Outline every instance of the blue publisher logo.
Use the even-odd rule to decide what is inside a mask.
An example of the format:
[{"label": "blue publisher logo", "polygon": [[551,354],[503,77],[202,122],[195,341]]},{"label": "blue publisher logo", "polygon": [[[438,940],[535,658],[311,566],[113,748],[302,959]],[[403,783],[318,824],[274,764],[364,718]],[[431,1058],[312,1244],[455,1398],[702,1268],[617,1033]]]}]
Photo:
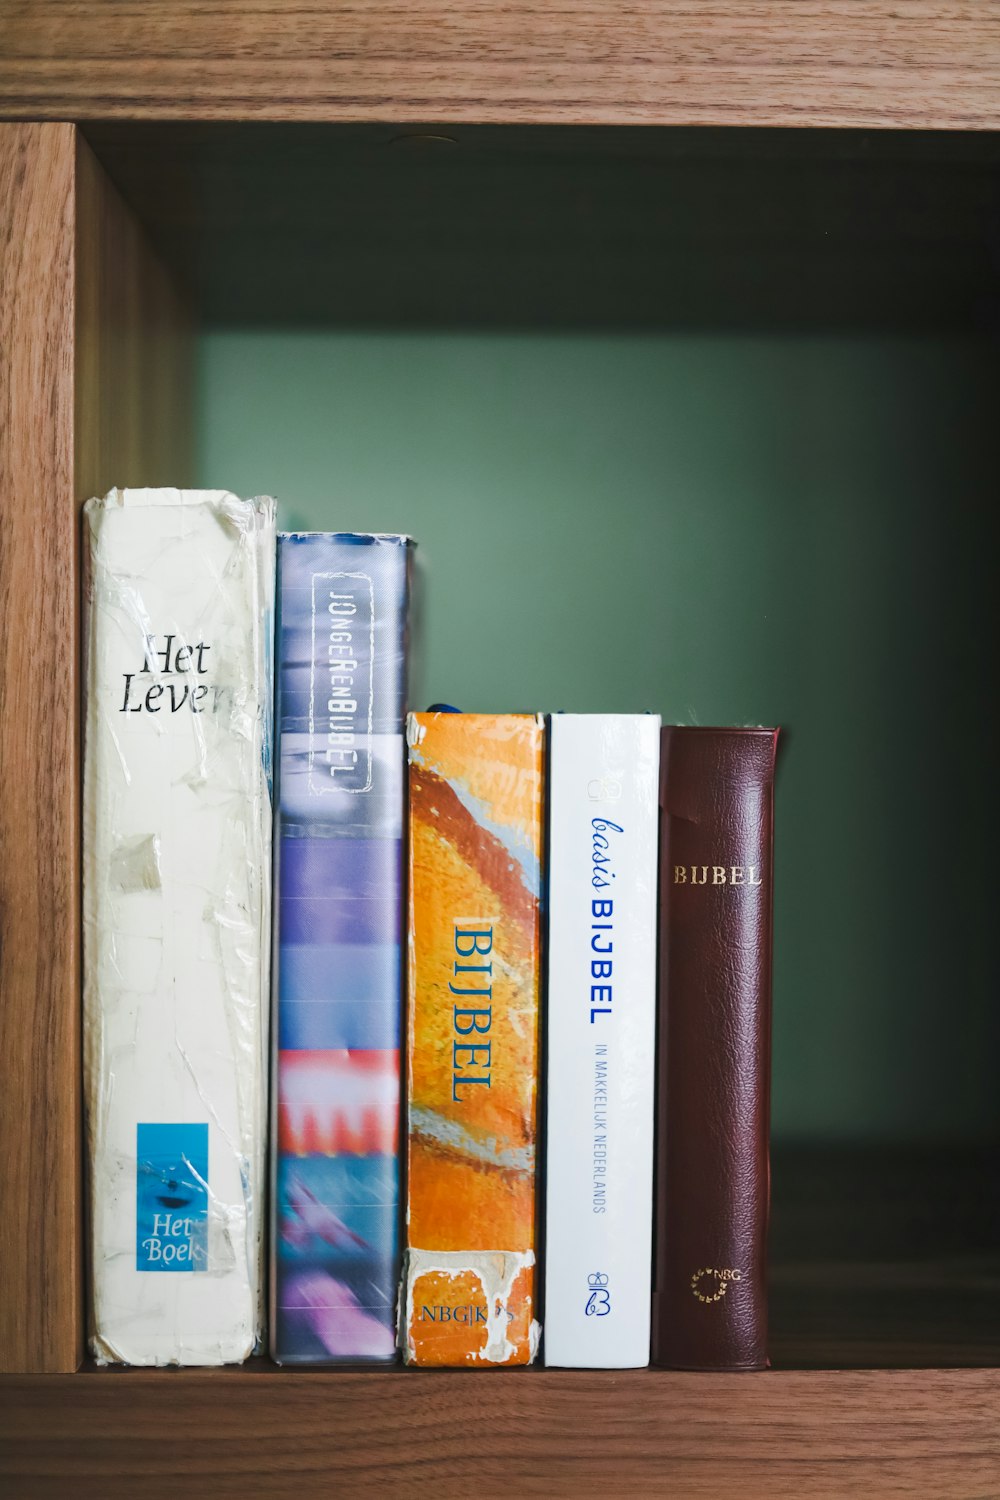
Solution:
[{"label": "blue publisher logo", "polygon": [[208,1175],[208,1124],[137,1123],[137,1160],[136,1199],[137,1224],[136,1269],[140,1271],[204,1271],[207,1267]]},{"label": "blue publisher logo", "polygon": [[608,1289],[609,1277],[601,1272],[593,1272],[588,1277],[588,1284],[589,1292],[585,1307],[585,1316],[606,1316],[611,1310],[611,1301]]}]

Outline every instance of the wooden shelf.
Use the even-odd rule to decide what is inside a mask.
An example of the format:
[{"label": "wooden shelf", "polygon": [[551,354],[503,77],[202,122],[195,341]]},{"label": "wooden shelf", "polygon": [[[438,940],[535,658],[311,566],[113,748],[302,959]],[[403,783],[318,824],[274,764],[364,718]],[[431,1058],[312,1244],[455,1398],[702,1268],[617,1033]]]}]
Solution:
[{"label": "wooden shelf", "polygon": [[607,1374],[548,1371],[498,1372],[288,1373],[247,1371],[99,1373],[85,1376],[9,1378],[0,1384],[0,1478],[20,1500],[67,1495],[114,1497],[241,1496],[281,1497],[381,1495],[415,1497],[644,1496],[801,1500],[835,1495],[896,1496],[906,1500],[996,1494],[1000,1488],[1000,1375],[994,1372],[802,1373],[708,1376],[642,1371]]},{"label": "wooden shelf", "polygon": [[0,1476],[18,1497],[61,1496],[71,1479],[77,1496],[175,1496],[180,1492],[274,1496],[380,1493],[410,1497],[635,1495],[781,1497],[795,1500],[851,1494],[935,1497],[996,1493],[1000,1486],[1000,1368],[946,1368],[1000,1362],[1000,1249],[990,1204],[997,1165],[993,1150],[778,1150],[776,1154],[771,1372],[717,1375],[665,1372],[326,1370],[277,1369],[264,1358],[224,1371],[83,1369],[79,1374],[0,1378]]},{"label": "wooden shelf", "polygon": [[642,0],[623,11],[605,5],[484,5],[476,0],[374,0],[291,9],[280,1],[170,4],[165,0],[104,0],[101,5],[68,7],[56,0],[9,7],[0,32],[0,113],[44,119],[233,119],[705,124],[994,129],[1000,100],[1000,34],[995,7],[933,0],[813,0],[807,7],[784,0]]},{"label": "wooden shelf", "polygon": [[[291,9],[275,0],[83,5],[37,0],[0,18],[0,120],[0,168],[0,481],[5,509],[0,598],[10,629],[0,656],[0,972],[8,1069],[0,1101],[0,1367],[38,1372],[0,1376],[0,1485],[19,1500],[66,1496],[494,1496],[907,1497],[1000,1495],[1000,1256],[993,1147],[775,1153],[771,1371],[760,1375],[558,1372],[277,1371],[264,1360],[225,1371],[79,1371],[84,1247],[79,1049],[79,500],[110,485],[189,482],[194,429],[192,311],[220,324],[328,321],[462,327],[719,327],[786,332],[850,326],[922,333],[996,327],[995,205],[1000,117],[1000,24],[995,7],[930,1],[644,0],[629,8],[480,5],[479,0],[387,0]],[[981,984],[974,958],[960,956],[956,992]]]}]

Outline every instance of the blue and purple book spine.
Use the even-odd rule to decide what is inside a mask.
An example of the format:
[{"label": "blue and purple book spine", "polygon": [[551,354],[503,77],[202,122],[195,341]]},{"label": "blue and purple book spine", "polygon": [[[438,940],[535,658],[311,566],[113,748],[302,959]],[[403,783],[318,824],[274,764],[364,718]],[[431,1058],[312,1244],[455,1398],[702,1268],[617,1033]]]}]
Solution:
[{"label": "blue and purple book spine", "polygon": [[295,532],[278,538],[278,782],[276,844],[276,1062],[273,1104],[274,1145],[271,1352],[278,1363],[391,1362],[396,1358],[395,1309],[400,1257],[399,1204],[400,1047],[403,986],[404,727],[409,583],[413,543],[403,536]]}]

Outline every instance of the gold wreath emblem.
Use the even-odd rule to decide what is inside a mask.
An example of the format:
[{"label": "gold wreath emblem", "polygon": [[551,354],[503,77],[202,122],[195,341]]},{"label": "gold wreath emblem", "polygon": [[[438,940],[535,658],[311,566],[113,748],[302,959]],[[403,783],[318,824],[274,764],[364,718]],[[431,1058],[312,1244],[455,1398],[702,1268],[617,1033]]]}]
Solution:
[{"label": "gold wreath emblem", "polygon": [[[704,1304],[717,1303],[725,1297],[729,1283],[727,1279],[722,1279],[719,1272],[711,1268],[702,1268],[695,1272],[691,1279],[691,1289],[694,1296]],[[712,1295],[700,1290],[699,1284],[705,1277],[715,1277],[716,1290]]]}]

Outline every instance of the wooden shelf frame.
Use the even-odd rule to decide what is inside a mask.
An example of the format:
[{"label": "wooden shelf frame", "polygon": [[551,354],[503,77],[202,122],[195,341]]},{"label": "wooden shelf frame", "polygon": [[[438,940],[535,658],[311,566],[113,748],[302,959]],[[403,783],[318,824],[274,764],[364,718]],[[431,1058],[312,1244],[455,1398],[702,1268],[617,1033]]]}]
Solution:
[{"label": "wooden shelf frame", "polygon": [[578,0],[571,7],[469,0],[344,0],[291,10],[280,0],[198,0],[178,8],[167,0],[103,0],[102,4],[67,6],[58,0],[30,0],[0,17],[0,115],[41,119],[216,119],[508,123],[822,126],[983,130],[996,128],[1000,95],[1000,14],[993,0],[660,0],[636,0],[625,7]]},{"label": "wooden shelf frame", "polygon": [[0,15],[0,121],[0,155],[0,611],[0,985],[4,1013],[5,1085],[0,1096],[0,1378],[0,1476],[17,1496],[199,1493],[279,1496],[381,1491],[387,1495],[652,1495],[808,1497],[855,1494],[943,1497],[1000,1492],[1000,1369],[786,1370],[755,1376],[541,1372],[279,1372],[259,1361],[241,1371],[81,1372],[83,1236],[79,954],[79,501],[116,483],[186,482],[192,466],[192,323],[183,299],[80,133],[81,122],[227,121],[803,127],[995,131],[1000,129],[1000,5],[962,0],[769,0],[641,0],[624,10],[598,4],[497,6],[486,0],[365,0],[291,12],[277,0],[65,6],[58,0],[32,0]]},{"label": "wooden shelf frame", "polygon": [[452,1499],[469,1496],[677,1496],[715,1500],[730,1493],[746,1500],[825,1500],[834,1495],[931,1500],[996,1493],[1000,1471],[1000,1402],[993,1372],[791,1372],[756,1375],[685,1375],[653,1370],[608,1373],[537,1370],[514,1372],[265,1372],[253,1366],[241,1370],[98,1372],[72,1377],[26,1377],[0,1385],[0,1473],[20,1500],[74,1493],[125,1499],[191,1494],[297,1500],[307,1494]]},{"label": "wooden shelf frame", "polygon": [[171,281],[74,125],[11,124],[0,126],[0,483],[4,504],[0,605],[6,625],[0,656],[0,984],[4,1010],[5,1084],[0,1097],[0,1283],[0,1370],[68,1371],[82,1358],[83,1172],[82,1168],[80,791],[81,657],[80,503],[114,484],[187,483],[191,473],[192,322]]}]

